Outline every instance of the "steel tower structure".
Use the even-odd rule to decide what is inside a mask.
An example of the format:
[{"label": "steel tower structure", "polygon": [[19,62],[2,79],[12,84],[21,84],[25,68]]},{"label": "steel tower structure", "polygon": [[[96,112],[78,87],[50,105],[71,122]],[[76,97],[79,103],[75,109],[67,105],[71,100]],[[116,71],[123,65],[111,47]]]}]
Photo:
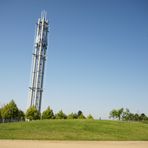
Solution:
[{"label": "steel tower structure", "polygon": [[32,75],[32,77],[30,91],[30,106],[35,106],[40,113],[41,109],[41,104],[42,98],[43,86],[44,72],[46,57],[47,44],[48,26],[48,20],[46,18],[46,12],[42,12],[41,16],[42,17],[38,19],[37,27],[36,27],[35,44],[35,49],[33,55]]}]

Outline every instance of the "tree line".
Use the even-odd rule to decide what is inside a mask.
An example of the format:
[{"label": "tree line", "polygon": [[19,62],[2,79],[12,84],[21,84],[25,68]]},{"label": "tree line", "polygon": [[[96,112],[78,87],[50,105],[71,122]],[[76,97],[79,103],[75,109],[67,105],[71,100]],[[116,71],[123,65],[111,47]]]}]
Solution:
[{"label": "tree line", "polygon": [[111,118],[120,120],[125,121],[148,121],[148,116],[147,116],[143,113],[140,114],[136,113],[131,113],[129,109],[128,108],[124,109],[125,108],[121,108],[119,109],[114,109],[110,112],[110,116],[109,117]]},{"label": "tree line", "polygon": [[32,106],[27,109],[26,113],[19,109],[13,99],[9,103],[0,108],[0,122],[10,122],[23,121],[27,120],[32,121],[30,120],[49,119],[94,119],[92,115],[90,113],[86,118],[83,113],[83,112],[79,110],[77,113],[71,113],[68,115],[67,115],[61,110],[57,113],[55,114],[51,108],[49,107],[41,113],[39,112],[38,111],[35,106]]},{"label": "tree line", "polygon": [[[55,113],[53,111],[50,107],[46,107],[48,108],[41,113],[39,112],[38,111],[35,106],[33,106],[29,107],[25,113],[20,109],[19,110],[14,100],[11,100],[11,101],[2,107],[0,109],[0,123],[3,122],[3,123],[8,122],[13,122],[29,120],[29,121],[33,120],[37,120],[42,119],[42,120],[47,119],[94,119],[92,115],[90,114],[86,117],[80,109],[77,113],[73,113],[73,112],[67,115],[61,110],[59,112]],[[136,113],[131,113],[129,109],[119,108],[121,109],[113,109],[110,113],[109,119],[110,118],[116,119],[124,121],[148,121],[148,117],[143,113],[140,114]]]},{"label": "tree line", "polygon": [[61,110],[57,113],[55,114],[52,109],[48,106],[47,109],[42,112],[42,114],[39,113],[35,106],[31,106],[26,112],[26,119],[30,120],[45,119],[94,119],[92,115],[91,114],[86,117],[84,115],[82,111],[78,111],[78,113],[71,113],[68,115],[67,115]]}]

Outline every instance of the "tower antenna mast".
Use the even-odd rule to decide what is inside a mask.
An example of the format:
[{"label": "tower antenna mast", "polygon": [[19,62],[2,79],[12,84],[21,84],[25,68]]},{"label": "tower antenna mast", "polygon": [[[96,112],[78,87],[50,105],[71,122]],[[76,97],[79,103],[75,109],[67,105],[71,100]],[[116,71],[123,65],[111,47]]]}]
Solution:
[{"label": "tower antenna mast", "polygon": [[47,46],[48,27],[48,21],[46,17],[47,14],[44,10],[41,14],[41,18],[38,19],[37,27],[36,28],[35,43],[33,57],[32,75],[30,91],[29,90],[30,96],[29,94],[30,100],[30,106],[35,106],[38,111],[41,112],[42,92],[43,94],[43,83],[45,67],[46,56]]}]

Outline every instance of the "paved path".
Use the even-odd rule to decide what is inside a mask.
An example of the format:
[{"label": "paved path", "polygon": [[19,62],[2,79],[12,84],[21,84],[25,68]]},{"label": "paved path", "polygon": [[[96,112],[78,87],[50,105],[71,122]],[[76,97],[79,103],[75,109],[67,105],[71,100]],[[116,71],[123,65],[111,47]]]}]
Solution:
[{"label": "paved path", "polygon": [[147,142],[137,141],[136,142],[130,141],[126,142],[122,141],[123,142],[111,141],[92,141],[43,141],[21,140],[0,140],[0,148],[148,148],[148,140]]}]

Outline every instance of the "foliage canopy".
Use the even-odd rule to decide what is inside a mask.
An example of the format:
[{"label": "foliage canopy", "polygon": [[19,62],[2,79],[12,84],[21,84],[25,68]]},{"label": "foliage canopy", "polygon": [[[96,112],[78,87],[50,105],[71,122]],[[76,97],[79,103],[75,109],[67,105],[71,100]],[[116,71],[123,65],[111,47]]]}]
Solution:
[{"label": "foliage canopy", "polygon": [[31,120],[35,120],[40,119],[40,114],[38,110],[37,110],[35,106],[32,106],[28,108],[26,112],[26,119]]}]

